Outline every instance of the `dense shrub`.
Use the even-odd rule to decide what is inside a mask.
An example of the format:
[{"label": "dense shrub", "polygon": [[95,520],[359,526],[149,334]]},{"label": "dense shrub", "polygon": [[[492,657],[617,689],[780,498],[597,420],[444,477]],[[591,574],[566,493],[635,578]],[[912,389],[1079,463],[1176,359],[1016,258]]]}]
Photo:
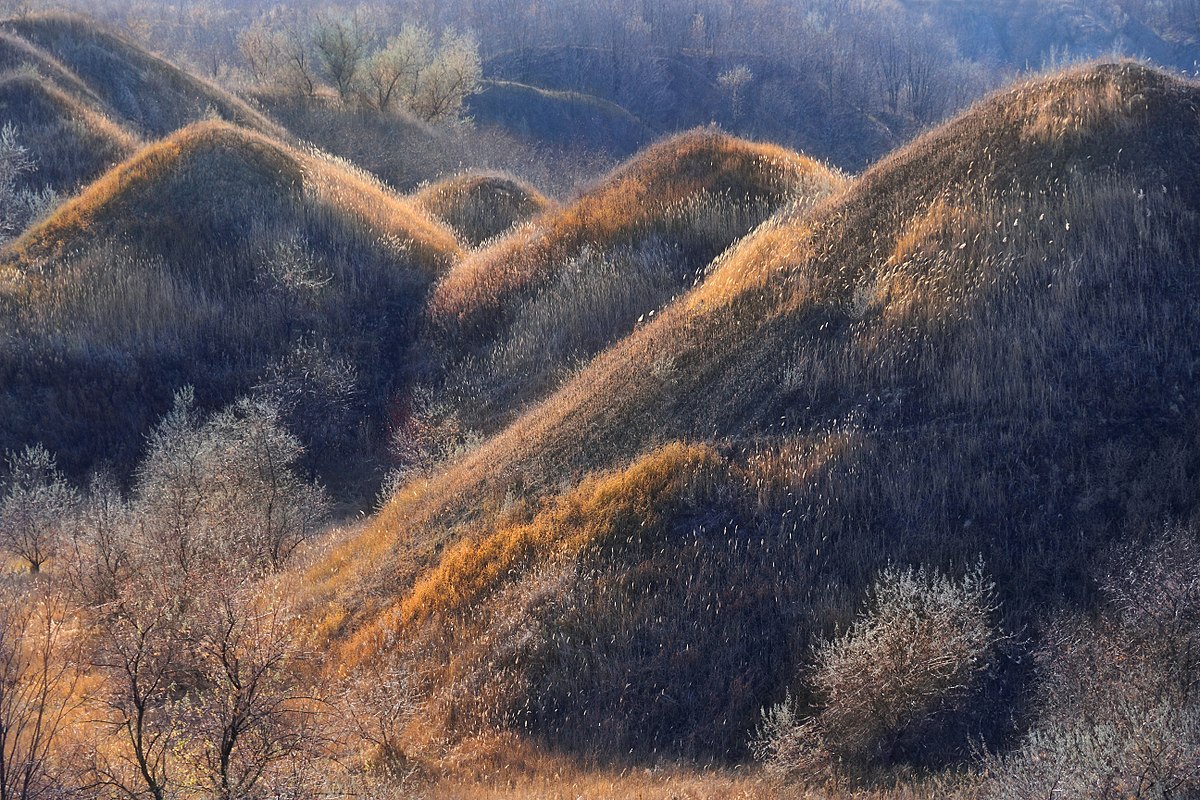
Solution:
[{"label": "dense shrub", "polygon": [[1092,614],[1066,614],[1052,623],[1037,658],[1041,680],[1036,704],[1038,716],[1031,730],[1012,753],[988,759],[984,796],[993,800],[1017,800],[1037,796],[1060,796],[1093,800],[1166,800],[1200,794],[1200,550],[1195,531],[1175,529],[1144,547],[1128,546],[1118,552],[1112,572],[1101,584],[1103,602]]},{"label": "dense shrub", "polygon": [[22,186],[23,178],[36,170],[36,162],[18,139],[16,127],[6,122],[0,130],[0,246],[53,209],[57,201],[57,195],[49,189],[37,191]]},{"label": "dense shrub", "polygon": [[993,620],[994,604],[993,587],[978,567],[960,579],[925,570],[888,568],[873,586],[867,608],[846,631],[817,646],[809,679],[816,706],[810,719],[803,719],[791,697],[767,712],[754,750],[772,773],[784,777],[818,781],[842,770],[856,776],[903,759],[910,760],[937,746],[938,726],[970,696],[991,661],[999,638]]}]

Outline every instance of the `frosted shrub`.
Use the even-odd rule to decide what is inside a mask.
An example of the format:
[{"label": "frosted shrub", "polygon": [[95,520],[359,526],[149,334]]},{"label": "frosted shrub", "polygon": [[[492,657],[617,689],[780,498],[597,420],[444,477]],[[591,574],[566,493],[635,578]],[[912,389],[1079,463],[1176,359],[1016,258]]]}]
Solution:
[{"label": "frosted shrub", "polygon": [[1051,625],[1038,657],[1040,695],[1035,726],[1010,754],[989,759],[984,796],[998,800],[1057,796],[1096,800],[1163,800],[1200,795],[1200,549],[1193,533],[1173,531],[1142,550],[1128,549],[1115,560],[1121,567],[1103,582],[1104,605],[1093,619],[1066,614]]},{"label": "frosted shrub", "polygon": [[993,622],[993,587],[979,568],[959,579],[924,570],[890,569],[883,572],[870,592],[867,608],[844,633],[816,646],[810,682],[817,709],[810,719],[802,720],[790,700],[767,712],[754,749],[776,776],[821,781],[834,766],[856,772],[872,766],[889,764],[936,740],[937,724],[957,709],[977,685],[990,662],[999,638]]}]

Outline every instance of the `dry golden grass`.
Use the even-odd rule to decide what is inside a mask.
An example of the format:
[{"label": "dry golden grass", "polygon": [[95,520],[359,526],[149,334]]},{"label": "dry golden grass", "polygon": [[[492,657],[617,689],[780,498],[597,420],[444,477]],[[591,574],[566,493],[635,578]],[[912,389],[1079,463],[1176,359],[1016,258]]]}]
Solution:
[{"label": "dry golden grass", "polygon": [[225,225],[251,231],[253,217],[265,217],[275,226],[287,226],[289,218],[300,224],[339,226],[352,237],[366,237],[400,257],[406,256],[434,277],[462,252],[451,232],[365,174],[316,153],[302,153],[268,137],[221,122],[200,122],[140,150],[135,156],[111,170],[15,242],[9,249],[8,262],[26,266],[40,260],[63,258],[92,244],[114,239],[145,252],[195,254],[199,245],[236,245],[236,241],[216,241]]},{"label": "dry golden grass", "polygon": [[784,205],[797,216],[844,183],[840,175],[804,157],[773,146],[755,144],[708,131],[683,134],[652,147],[573,200],[538,217],[507,236],[465,257],[439,284],[430,305],[429,349],[438,358],[429,381],[465,428],[492,433],[565,382],[578,368],[692,286],[711,259]]},{"label": "dry golden grass", "polygon": [[[621,588],[631,575],[693,574],[702,593],[745,592],[746,625],[766,627],[757,644],[764,675],[739,662],[737,636],[707,652],[728,660],[725,686],[740,685],[748,709],[778,696],[792,657],[813,634],[850,618],[859,592],[886,563],[966,564],[982,554],[999,585],[1006,613],[1020,625],[1035,608],[1069,599],[1078,574],[1107,540],[1173,513],[1194,513],[1200,401],[1189,388],[1200,366],[1194,303],[1200,276],[1178,265],[1194,263],[1200,198],[1193,176],[1200,167],[1200,87],[1130,63],[1079,68],[1004,91],[889,158],[806,214],[781,214],[718,261],[698,288],[603,354],[545,402],[443,472],[410,485],[359,534],[306,574],[313,614],[338,609],[326,632],[366,657],[396,637],[361,635],[408,618],[415,655],[445,691],[442,724],[470,729],[465,720],[522,731],[569,750],[646,731],[640,742],[676,741],[620,704],[588,734],[579,724],[579,693],[647,690],[671,669],[606,641],[649,630],[679,659],[696,629],[729,630],[681,613],[680,596],[661,582],[632,595]],[[622,470],[661,441],[772,442],[844,430],[811,466],[764,469],[747,490],[706,500],[714,519],[738,519],[734,542],[758,543],[722,556],[683,533],[706,518],[692,507],[672,535],[687,548],[588,562],[598,573],[562,571],[537,558],[589,526],[569,520],[551,537],[532,521],[553,518],[557,496],[595,470]],[[402,599],[421,586],[418,608],[453,607],[496,583],[507,584],[489,600],[465,604],[467,618],[495,622],[481,639],[474,624],[421,627],[416,607],[400,615]],[[1049,141],[1026,135],[1047,105],[1091,109],[1073,135]],[[490,577],[470,548],[482,541],[511,569]],[[564,666],[524,671],[525,658],[593,665],[584,683]],[[540,649],[511,649],[532,619]],[[657,627],[667,607],[675,608],[679,630]],[[430,669],[429,652],[457,654]],[[799,487],[766,475],[800,475]],[[462,568],[464,593],[448,588]]]},{"label": "dry golden grass", "polygon": [[499,526],[478,541],[462,541],[442,556],[436,568],[422,577],[399,609],[401,624],[413,623],[434,614],[451,615],[475,609],[505,582],[527,573],[535,564],[541,566],[576,557],[583,549],[612,547],[632,526],[654,529],[675,511],[684,492],[701,492],[700,483],[711,483],[722,462],[709,448],[672,444],[654,452],[619,472],[590,477],[528,523],[517,522]]},{"label": "dry golden grass", "polygon": [[552,208],[554,203],[531,185],[507,175],[488,173],[466,173],[431,184],[413,195],[414,202],[455,230],[466,244],[476,247],[508,231],[518,225]]},{"label": "dry golden grass", "polygon": [[[206,403],[225,404],[261,383],[280,360],[298,348],[327,353],[321,364],[335,370],[352,369],[352,423],[319,414],[302,423],[326,445],[297,430],[312,446],[313,459],[325,461],[321,477],[356,504],[368,504],[387,440],[386,425],[394,394],[402,391],[423,303],[433,283],[462,252],[452,232],[369,176],[316,152],[302,152],[265,136],[219,122],[199,123],[150,145],[105,174],[0,253],[0,307],[4,307],[2,336],[14,343],[0,360],[4,403],[10,410],[0,428],[0,441],[15,447],[34,430],[73,468],[86,469],[99,457],[132,467],[144,433],[178,386],[194,384]],[[320,381],[320,368],[294,377]],[[357,449],[353,460],[345,454],[352,438]]]},{"label": "dry golden grass", "polygon": [[668,233],[681,212],[707,194],[727,197],[737,202],[760,200],[777,203],[837,184],[839,177],[815,162],[779,147],[749,143],[719,134],[695,132],[668,139],[639,155],[588,192],[529,227],[460,263],[440,285],[430,305],[434,320],[458,320],[465,328],[474,318],[494,318],[514,295],[534,291],[552,276],[557,266],[585,246],[603,250],[647,234],[652,229]]}]

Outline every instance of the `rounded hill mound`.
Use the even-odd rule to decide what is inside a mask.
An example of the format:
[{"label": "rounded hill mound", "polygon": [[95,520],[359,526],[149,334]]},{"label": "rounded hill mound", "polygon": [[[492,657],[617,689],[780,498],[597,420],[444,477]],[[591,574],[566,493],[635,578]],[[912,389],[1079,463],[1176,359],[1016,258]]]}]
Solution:
[{"label": "rounded hill mound", "polygon": [[654,757],[665,752],[722,757],[738,753],[766,704],[777,701],[814,636],[850,622],[866,587],[887,564],[924,564],[959,573],[982,558],[997,587],[1010,630],[1032,622],[1038,610],[1086,600],[1081,580],[1115,538],[1148,533],[1167,519],[1196,519],[1200,456],[1197,229],[1200,212],[1200,86],[1133,63],[1094,65],[1040,78],[995,95],[882,162],[810,214],[778,216],[721,257],[696,288],[593,362],[558,392],[445,472],[405,487],[368,527],[308,574],[314,614],[326,635],[346,643],[343,658],[418,659],[446,729],[498,726],[568,750]]}]

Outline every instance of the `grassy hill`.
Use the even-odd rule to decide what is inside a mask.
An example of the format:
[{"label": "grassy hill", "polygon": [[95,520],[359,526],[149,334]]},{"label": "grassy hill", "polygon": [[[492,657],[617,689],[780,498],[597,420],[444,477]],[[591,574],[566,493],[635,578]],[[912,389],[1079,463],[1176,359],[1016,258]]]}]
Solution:
[{"label": "grassy hill", "polygon": [[[466,737],[502,730],[558,750],[625,759],[677,755],[724,758],[740,752],[764,705],[779,699],[815,635],[848,622],[873,575],[886,564],[926,564],[958,572],[982,557],[1011,626],[1031,623],[1046,610],[1087,600],[1096,555],[1118,536],[1139,536],[1171,518],[1197,521],[1195,486],[1200,469],[1196,273],[1200,87],[1134,63],[1095,65],[1025,83],[995,95],[880,163],[812,211],[778,215],[717,260],[698,286],[595,360],[563,388],[459,462],[403,488],[375,519],[303,574],[317,636],[341,645],[339,662],[410,667],[431,706],[411,735]],[[459,296],[453,272],[439,288],[434,309]],[[975,708],[983,719],[1007,716],[981,698]],[[995,732],[979,719],[972,736]]]},{"label": "grassy hill", "polygon": [[653,139],[651,130],[632,113],[613,102],[575,91],[552,90],[513,81],[489,80],[483,83],[481,91],[468,99],[468,114],[480,124],[498,126],[525,138],[554,146],[602,151],[619,158],[628,156]]},{"label": "grassy hill", "polygon": [[0,76],[0,118],[16,121],[19,126],[20,141],[37,161],[37,169],[29,179],[39,185],[47,185],[60,192],[69,192],[88,182],[131,154],[141,145],[134,134],[61,89],[48,80],[27,72],[16,72]]},{"label": "grassy hill", "polygon": [[[279,128],[236,96],[194,76],[89,19],[59,14],[44,14],[0,21],[0,30],[9,37],[18,37],[30,45],[36,55],[32,63],[41,72],[49,57],[52,68],[46,72],[50,78],[60,78],[64,69],[75,77],[66,79],[77,86],[81,84],[102,103],[110,116],[146,138],[165,136],[187,125],[213,116],[265,133],[279,134]],[[9,38],[8,50],[21,47]]]},{"label": "grassy hill", "polygon": [[82,80],[49,53],[10,31],[0,29],[0,70],[8,72],[25,70],[49,79],[62,88],[80,97],[84,97],[96,103],[100,102]]},{"label": "grassy hill", "polygon": [[466,173],[431,184],[419,191],[413,198],[416,203],[456,231],[465,243],[475,247],[508,231],[519,224],[551,208],[553,203],[534,187],[518,179],[503,174]]},{"label": "grassy hill", "polygon": [[[640,74],[627,66],[614,72],[614,53],[606,48],[550,44],[499,53],[488,60],[487,71],[493,79],[471,103],[477,117],[554,142],[578,138],[622,156],[658,136],[714,122],[742,136],[778,142],[848,170],[860,171],[915,134],[919,126],[911,119],[875,117],[836,94],[829,96],[809,68],[749,52],[719,53],[702,49],[643,54]],[[735,112],[729,93],[718,81],[721,74],[738,67],[747,67],[756,78],[746,87]]]},{"label": "grassy hill", "polygon": [[[16,241],[0,257],[0,302],[7,308],[6,333],[16,341],[5,356],[3,447],[12,447],[38,434],[72,469],[92,465],[101,455],[123,466],[137,452],[145,425],[162,412],[175,388],[192,382],[204,404],[218,404],[263,384],[292,393],[281,402],[298,404],[294,422],[318,454],[338,460],[338,448],[363,443],[369,453],[372,426],[382,424],[393,387],[405,379],[405,359],[428,288],[461,252],[453,234],[414,205],[340,162],[225,123],[206,121],[142,148]],[[301,399],[318,397],[303,381],[341,381],[343,409],[302,408]]]},{"label": "grassy hill", "polygon": [[841,178],[817,163],[780,147],[754,144],[718,133],[699,131],[667,139],[630,160],[579,197],[459,262],[439,283],[430,303],[431,350],[443,356],[448,396],[455,398],[467,426],[492,431],[528,402],[543,396],[582,362],[621,337],[694,282],[713,257],[780,208],[794,202],[807,206],[839,186]]}]

